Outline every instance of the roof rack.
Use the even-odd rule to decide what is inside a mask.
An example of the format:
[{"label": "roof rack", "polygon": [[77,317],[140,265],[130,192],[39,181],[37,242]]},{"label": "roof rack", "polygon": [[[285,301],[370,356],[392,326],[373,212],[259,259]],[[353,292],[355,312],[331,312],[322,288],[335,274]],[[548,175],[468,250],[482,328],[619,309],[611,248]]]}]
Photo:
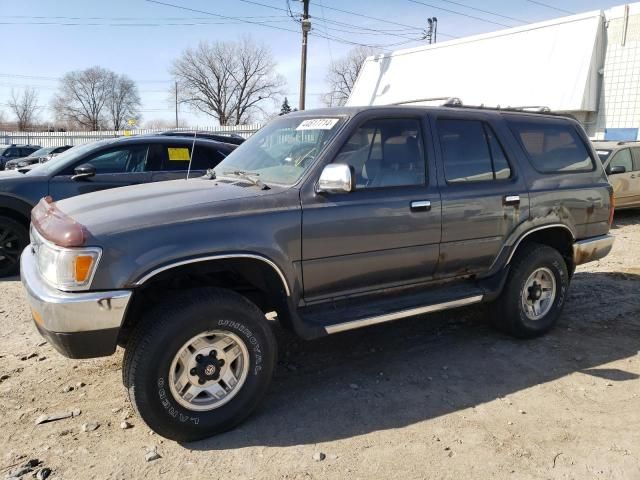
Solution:
[{"label": "roof rack", "polygon": [[465,105],[461,104],[457,105],[448,105],[446,104],[442,106],[455,108],[478,109],[485,110],[510,112],[529,113],[546,115],[569,118],[576,120],[575,116],[569,113],[552,112],[548,106],[514,106],[502,107],[498,105],[494,107],[490,106],[485,106],[484,104],[478,105]]},{"label": "roof rack", "polygon": [[626,140],[624,141],[619,141],[618,140],[617,145],[625,145],[631,143],[639,143],[640,141],[640,140]]},{"label": "roof rack", "polygon": [[427,98],[423,98],[419,99],[402,101],[393,103],[392,105],[404,105],[413,103],[426,102],[445,101],[438,106],[463,106],[462,101],[457,97],[431,97]]},{"label": "roof rack", "polygon": [[199,138],[237,145],[242,144],[246,139],[243,137],[234,133],[228,133],[220,132],[212,133],[207,131],[185,130],[170,130],[161,133],[160,135],[169,136],[182,136],[191,137],[195,136]]}]

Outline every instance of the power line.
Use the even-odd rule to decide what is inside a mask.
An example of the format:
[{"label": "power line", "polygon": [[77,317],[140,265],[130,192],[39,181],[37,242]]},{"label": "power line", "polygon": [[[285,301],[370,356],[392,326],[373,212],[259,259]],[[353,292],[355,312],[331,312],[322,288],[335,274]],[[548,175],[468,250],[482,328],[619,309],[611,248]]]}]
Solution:
[{"label": "power line", "polygon": [[529,23],[528,21],[509,16],[494,12],[486,10],[471,6],[451,0],[440,0],[440,1],[452,4],[483,13],[499,17],[514,21],[521,23]]},{"label": "power line", "polygon": [[444,8],[443,7],[439,7],[416,0],[407,0],[410,2],[425,6],[457,15],[462,16],[476,20],[497,25],[509,28],[513,26],[483,18],[471,15],[461,12]]},{"label": "power line", "polygon": [[571,14],[575,14],[575,12],[574,12],[557,7],[541,2],[533,0],[526,0],[531,3],[548,8],[565,13]]}]

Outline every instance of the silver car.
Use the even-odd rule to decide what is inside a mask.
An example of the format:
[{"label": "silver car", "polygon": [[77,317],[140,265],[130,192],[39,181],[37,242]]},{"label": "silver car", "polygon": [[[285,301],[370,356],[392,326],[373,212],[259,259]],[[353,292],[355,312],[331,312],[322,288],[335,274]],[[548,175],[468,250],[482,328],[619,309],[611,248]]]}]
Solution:
[{"label": "silver car", "polygon": [[610,182],[614,189],[615,200],[617,209],[640,208],[640,141],[632,142],[600,141],[593,142],[598,155],[604,166]]}]

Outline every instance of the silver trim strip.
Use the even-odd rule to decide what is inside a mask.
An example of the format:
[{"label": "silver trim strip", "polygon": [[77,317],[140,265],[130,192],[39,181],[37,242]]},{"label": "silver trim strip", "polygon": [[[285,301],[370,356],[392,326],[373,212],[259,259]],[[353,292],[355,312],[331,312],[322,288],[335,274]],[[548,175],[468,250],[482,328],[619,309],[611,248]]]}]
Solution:
[{"label": "silver trim strip", "polygon": [[504,197],[504,201],[505,203],[509,203],[520,202],[520,195],[508,195]]},{"label": "silver trim strip", "polygon": [[[556,224],[552,224],[540,226],[527,231],[523,234],[513,246],[510,254],[506,262],[507,266],[509,264],[517,249],[521,242],[529,235],[537,231],[545,229],[557,227],[561,227],[565,229],[569,232],[571,236],[573,241],[575,241],[575,237],[573,233],[570,228],[563,224],[558,223]],[[497,255],[496,262],[500,255],[500,254]],[[495,267],[492,263],[491,268]]]},{"label": "silver trim strip", "polygon": [[383,323],[417,315],[460,307],[481,302],[485,296],[477,295],[457,300],[436,304],[396,312],[333,325],[324,328],[328,334],[336,333],[359,328],[366,326]]},{"label": "silver trim strip", "polygon": [[286,278],[280,268],[274,262],[267,258],[259,255],[251,254],[227,254],[223,255],[218,255],[203,257],[177,262],[155,269],[134,283],[137,287],[143,284],[151,278],[158,274],[170,269],[189,264],[213,260],[218,260],[236,258],[249,258],[263,261],[273,268],[278,274],[284,286],[287,296],[291,295],[289,287]]}]

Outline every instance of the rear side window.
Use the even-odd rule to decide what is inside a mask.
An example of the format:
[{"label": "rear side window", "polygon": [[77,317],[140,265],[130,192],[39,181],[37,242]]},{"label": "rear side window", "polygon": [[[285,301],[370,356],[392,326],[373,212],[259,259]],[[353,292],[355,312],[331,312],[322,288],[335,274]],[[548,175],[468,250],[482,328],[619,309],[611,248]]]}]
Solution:
[{"label": "rear side window", "polygon": [[[150,153],[154,170],[173,171],[185,171],[189,169],[189,163],[191,156],[191,144],[152,144]],[[205,170],[216,167],[225,157],[226,155],[217,149],[211,146],[198,144],[196,142],[191,170]]]},{"label": "rear side window", "polygon": [[570,124],[558,122],[542,122],[534,120],[507,119],[510,128],[528,155],[535,169],[544,173],[571,172],[591,171],[594,166],[588,150],[574,126]]},{"label": "rear side window", "polygon": [[448,183],[476,182],[508,179],[511,175],[511,170],[503,149],[489,125],[481,121],[474,120],[440,119],[438,123],[438,133],[443,155],[445,178]]},{"label": "rear side window", "polygon": [[640,148],[636,147],[635,148],[631,148],[634,164],[634,171],[640,171]]}]

